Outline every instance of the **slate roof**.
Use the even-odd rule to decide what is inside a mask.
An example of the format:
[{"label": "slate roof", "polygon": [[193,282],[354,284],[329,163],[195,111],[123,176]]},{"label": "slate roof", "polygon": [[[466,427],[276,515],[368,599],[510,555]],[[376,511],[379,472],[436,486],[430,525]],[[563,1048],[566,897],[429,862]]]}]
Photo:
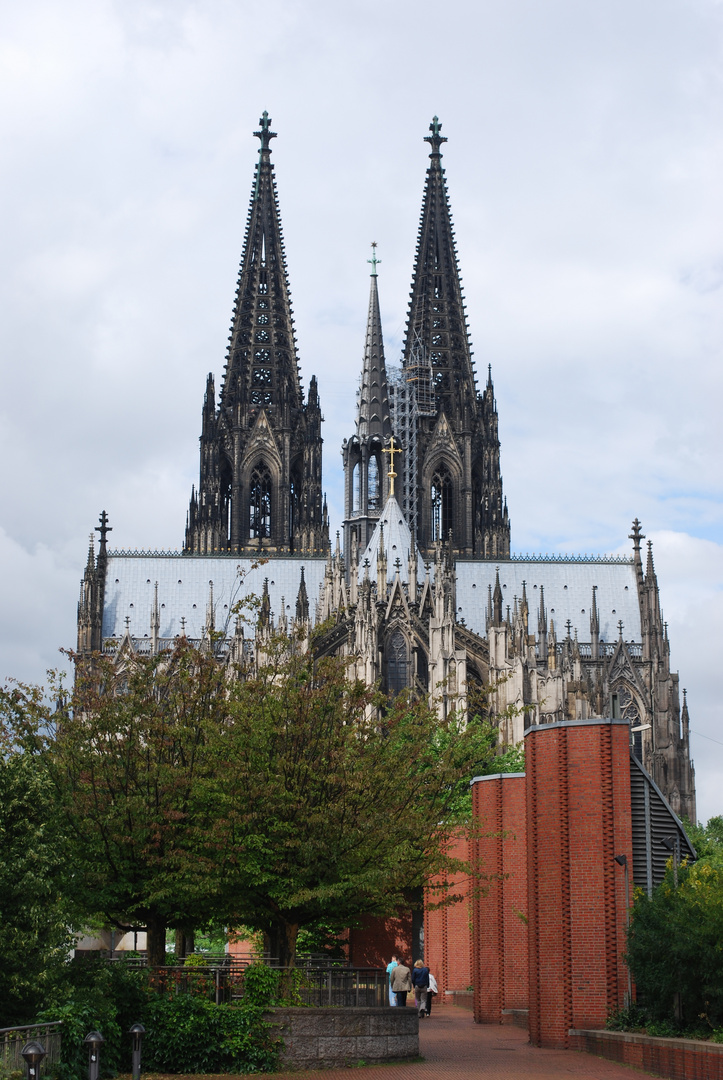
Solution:
[{"label": "slate roof", "polygon": [[[107,570],[102,634],[104,639],[124,636],[126,616],[130,618],[129,631],[133,637],[150,636],[150,619],[156,581],[161,620],[160,638],[172,638],[182,632],[181,618],[185,618],[185,633],[190,638],[200,638],[205,625],[210,584],[212,580],[216,630],[222,630],[229,619],[231,634],[235,624],[229,613],[235,603],[249,593],[261,597],[265,578],[268,578],[271,609],[276,618],[280,615],[282,595],[288,617],[293,618],[303,565],[313,621],[326,563],[324,558],[295,557],[271,559],[256,569],[251,569],[254,561],[247,557],[176,555],[131,555],[110,553]],[[239,573],[240,568],[245,574],[242,580]]]},{"label": "slate roof", "polygon": [[623,636],[626,641],[641,642],[641,629],[635,570],[632,561],[574,560],[568,562],[513,559],[497,564],[493,562],[458,561],[456,565],[457,583],[457,617],[476,633],[486,637],[486,608],[488,601],[488,584],[494,590],[496,571],[498,565],[503,595],[503,614],[514,606],[514,598],[522,596],[522,582],[525,581],[529,610],[529,630],[536,635],[539,606],[540,586],[544,587],[544,598],[548,621],[554,620],[557,639],[562,640],[568,618],[572,624],[572,635],[577,628],[579,641],[590,642],[590,615],[593,585],[597,586],[597,606],[600,623],[600,640],[608,642],[618,640],[618,620],[624,621]]}]

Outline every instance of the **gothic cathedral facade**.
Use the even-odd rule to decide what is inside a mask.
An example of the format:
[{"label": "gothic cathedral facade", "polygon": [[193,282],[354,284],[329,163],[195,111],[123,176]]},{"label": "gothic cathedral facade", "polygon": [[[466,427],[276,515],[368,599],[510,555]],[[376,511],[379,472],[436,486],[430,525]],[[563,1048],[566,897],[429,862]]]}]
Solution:
[{"label": "gothic cathedral facade", "polygon": [[[322,480],[321,406],[314,376],[305,397],[299,370],[278,199],[270,146],[275,135],[265,112],[255,136],[260,139],[226,361],[217,401],[213,374],[208,375],[202,413],[199,484],[192,490],[182,552],[109,551],[107,516],[102,514],[98,555],[91,544],[78,607],[78,653],[148,654],[170,646],[181,633],[196,641],[211,640],[229,662],[254,663],[268,633],[317,630],[313,644],[319,653],[345,653],[360,676],[394,694],[405,688],[427,695],[442,715],[466,710],[478,687],[500,729],[500,746],[519,743],[529,725],[612,716],[628,720],[631,750],[677,813],[695,821],[695,778],[690,756],[688,707],[670,656],[650,542],[645,553],[640,522],[633,522],[631,557],[521,556],[510,551],[510,522],[502,484],[498,419],[490,367],[483,391],[477,387],[443,161],[441,124],[433,118],[404,345],[399,366],[386,366],[375,246],[372,253],[368,315],[354,429],[342,447],[345,501],[341,540],[332,552]],[[261,596],[259,621],[249,638],[231,612],[244,591]]]}]

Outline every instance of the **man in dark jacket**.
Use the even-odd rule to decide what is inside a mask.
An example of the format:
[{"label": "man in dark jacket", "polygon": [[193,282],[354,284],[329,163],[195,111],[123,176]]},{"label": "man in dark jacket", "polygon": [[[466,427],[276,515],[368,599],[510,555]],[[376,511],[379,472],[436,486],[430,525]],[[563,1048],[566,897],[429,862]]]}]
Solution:
[{"label": "man in dark jacket", "polygon": [[391,990],[395,993],[398,1006],[405,1007],[407,994],[412,990],[412,979],[410,969],[400,960],[397,965],[392,971],[390,977],[390,984]]}]

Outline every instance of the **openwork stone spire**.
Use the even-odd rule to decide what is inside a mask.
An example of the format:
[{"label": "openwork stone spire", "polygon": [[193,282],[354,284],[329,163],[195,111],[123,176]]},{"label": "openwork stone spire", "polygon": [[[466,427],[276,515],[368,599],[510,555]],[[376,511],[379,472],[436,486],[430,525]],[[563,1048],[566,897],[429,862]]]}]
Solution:
[{"label": "openwork stone spire", "polygon": [[431,147],[418,234],[415,263],[404,348],[404,366],[414,365],[421,355],[431,365],[434,388],[440,406],[448,416],[463,412],[466,406],[473,416],[476,410],[475,379],[445,173],[442,164],[441,144],[448,140],[440,134],[441,125],[435,115],[430,126],[431,135],[424,137]]},{"label": "openwork stone spire", "polygon": [[192,491],[184,550],[203,553],[218,551],[282,553],[293,552],[307,553],[322,552],[328,548],[328,528],[323,510],[321,475],[321,413],[315,379],[311,380],[307,404],[300,380],[283,238],[270,145],[275,136],[267,112],[263,113],[256,136],[260,141],[258,161],[255,168],[224,377],[217,409],[213,377],[209,375],[202,417],[200,482],[198,492]]},{"label": "openwork stone spire", "polygon": [[405,508],[416,525],[419,547],[428,554],[438,540],[447,541],[451,532],[453,550],[458,554],[493,559],[509,557],[510,526],[502,491],[496,406],[491,376],[482,395],[477,390],[441,147],[447,140],[435,115],[425,138],[431,148],[420,220],[404,348],[402,377],[412,406],[407,415],[417,416],[404,431],[396,415],[391,419],[409,452],[404,466],[410,470]]},{"label": "openwork stone spire", "polygon": [[303,397],[300,383],[288,277],[274,170],[271,160],[270,140],[277,136],[270,128],[269,116],[265,111],[260,120],[260,130],[254,133],[260,140],[259,155],[254,175],[224,379],[220,397],[221,406],[241,405],[246,409],[273,408],[278,414],[301,406]]}]

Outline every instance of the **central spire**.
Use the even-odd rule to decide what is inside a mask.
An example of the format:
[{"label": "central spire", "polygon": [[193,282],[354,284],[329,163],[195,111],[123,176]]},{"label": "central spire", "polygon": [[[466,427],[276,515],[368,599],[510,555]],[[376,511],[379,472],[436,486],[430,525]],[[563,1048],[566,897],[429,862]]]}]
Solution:
[{"label": "central spire", "polygon": [[[372,241],[372,257],[368,261],[371,266],[369,301],[362,369],[357,401],[356,431],[352,438],[344,441],[342,451],[345,475],[345,500],[344,541],[345,552],[350,553],[355,544],[357,550],[364,550],[382,511],[389,489],[389,478],[382,467],[382,450],[393,436],[378,291],[378,267],[382,261],[377,257],[377,243]],[[347,572],[351,562],[347,557]]]}]

